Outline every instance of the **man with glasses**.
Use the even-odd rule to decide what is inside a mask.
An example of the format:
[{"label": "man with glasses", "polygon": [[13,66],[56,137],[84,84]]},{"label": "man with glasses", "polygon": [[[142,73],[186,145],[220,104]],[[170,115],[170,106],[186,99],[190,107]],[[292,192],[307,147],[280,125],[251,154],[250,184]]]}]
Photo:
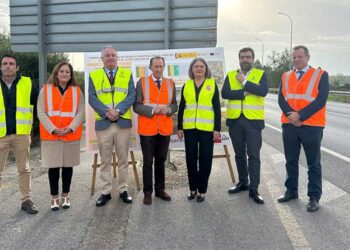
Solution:
[{"label": "man with glasses", "polygon": [[239,176],[239,182],[227,191],[231,194],[237,193],[241,191],[245,191],[249,189],[249,195],[257,204],[263,204],[264,200],[257,190],[260,182],[260,151],[262,144],[262,136],[261,132],[264,127],[264,98],[268,92],[268,87],[267,78],[264,70],[257,69],[253,67],[254,59],[254,51],[250,48],[242,48],[239,52],[239,57],[240,69],[229,72],[225,80],[222,90],[222,98],[228,99],[227,106],[227,117],[226,124],[229,128],[229,132],[235,153],[235,159]]},{"label": "man with glasses", "polygon": [[96,207],[104,206],[111,198],[112,185],[111,164],[113,149],[114,147],[118,160],[118,189],[120,198],[126,203],[131,203],[132,199],[128,194],[127,190],[128,170],[128,156],[130,137],[130,133],[132,125],[131,118],[131,107],[135,99],[135,90],[133,78],[130,70],[122,68],[117,66],[117,51],[111,46],[107,46],[102,51],[102,59],[104,67],[96,70],[90,73],[89,84],[89,103],[95,112],[95,127],[101,160],[100,173],[102,185],[101,194],[96,203]]}]

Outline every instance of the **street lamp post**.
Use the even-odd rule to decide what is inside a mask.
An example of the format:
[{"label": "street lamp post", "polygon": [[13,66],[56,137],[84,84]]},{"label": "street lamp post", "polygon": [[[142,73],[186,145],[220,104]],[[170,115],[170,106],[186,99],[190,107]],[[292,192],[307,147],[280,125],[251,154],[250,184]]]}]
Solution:
[{"label": "street lamp post", "polygon": [[292,54],[292,39],[293,27],[293,23],[291,17],[287,14],[282,12],[278,12],[278,14],[283,15],[288,17],[290,21],[291,32],[290,37],[290,54]]},{"label": "street lamp post", "polygon": [[260,41],[262,45],[262,53],[261,64],[263,68],[264,62],[263,64],[264,54],[264,44],[263,40],[257,38],[254,40]]}]

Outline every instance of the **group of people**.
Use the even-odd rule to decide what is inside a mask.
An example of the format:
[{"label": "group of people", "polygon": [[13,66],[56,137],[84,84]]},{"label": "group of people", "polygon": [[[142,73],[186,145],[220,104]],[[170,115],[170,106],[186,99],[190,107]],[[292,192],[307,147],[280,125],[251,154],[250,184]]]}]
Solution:
[{"label": "group of people", "polygon": [[[194,58],[189,66],[188,79],[182,87],[179,107],[176,101],[176,90],[174,81],[163,76],[166,61],[160,56],[151,58],[149,65],[151,75],[140,78],[135,87],[131,71],[117,66],[117,52],[112,46],[107,46],[102,51],[103,68],[92,71],[89,78],[88,100],[95,113],[95,128],[101,160],[100,168],[101,186],[101,194],[95,203],[97,207],[103,206],[111,199],[112,187],[111,162],[114,150],[118,159],[118,189],[120,199],[126,203],[132,203],[132,198],[128,193],[128,156],[132,118],[131,106],[138,117],[138,129],[143,157],[143,204],[148,205],[152,204],[152,194],[165,201],[170,201],[171,197],[165,190],[165,171],[164,166],[168,152],[170,137],[173,133],[173,115],[178,112],[178,138],[184,139],[185,145],[189,187],[188,200],[204,201],[212,165],[214,142],[220,140],[221,120],[220,92],[207,63],[203,58]],[[80,165],[80,140],[82,133],[82,123],[84,116],[84,97],[75,79],[72,66],[66,62],[58,63],[40,92],[32,84],[30,78],[20,75],[16,58],[12,55],[4,55],[1,59],[0,126],[0,186],[2,173],[11,147],[14,154],[19,175],[19,181],[22,204],[21,209],[33,215],[39,211],[31,199],[31,182],[29,162],[30,133],[36,105],[40,126],[40,137],[42,141],[42,165],[48,169],[51,196],[51,209],[67,208],[71,205],[69,195],[74,166]],[[328,73],[319,68],[313,68],[308,63],[310,57],[308,49],[304,46],[295,46],[292,53],[294,68],[283,74],[278,99],[282,112],[281,117],[287,176],[285,183],[286,191],[277,201],[286,202],[298,198],[298,165],[301,145],[303,146],[307,160],[309,181],[308,186],[309,201],[306,211],[313,212],[319,208],[319,202],[322,192],[322,180],[320,158],[320,151],[323,129],[325,125],[325,107],[329,90]],[[239,182],[227,191],[231,194],[249,190],[249,197],[258,204],[263,204],[264,200],[258,191],[260,180],[260,151],[262,144],[262,130],[264,126],[264,98],[268,92],[268,83],[266,73],[261,69],[254,68],[254,51],[250,48],[242,48],[238,54],[240,69],[228,72],[221,92],[222,98],[227,99],[226,120],[233,146],[239,178]],[[60,171],[62,179],[62,192],[59,198],[59,183]]]}]

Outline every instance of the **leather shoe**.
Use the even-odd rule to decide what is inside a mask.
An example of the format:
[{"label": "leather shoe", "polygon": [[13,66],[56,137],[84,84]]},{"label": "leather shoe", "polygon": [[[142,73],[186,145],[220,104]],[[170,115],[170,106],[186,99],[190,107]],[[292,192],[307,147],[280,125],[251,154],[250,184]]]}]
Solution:
[{"label": "leather shoe", "polygon": [[96,202],[96,207],[100,207],[105,205],[111,198],[111,194],[101,194],[101,195]]},{"label": "leather shoe", "polygon": [[204,201],[205,200],[205,196],[200,194],[198,195],[197,196],[197,202],[199,202],[199,203]]},{"label": "leather shoe", "polygon": [[293,199],[298,199],[298,195],[299,194],[295,193],[294,194],[287,191],[282,196],[278,198],[278,202],[283,203],[283,202],[287,202]]},{"label": "leather shoe", "polygon": [[152,195],[150,194],[145,194],[144,196],[143,203],[146,205],[151,205],[152,203]]},{"label": "leather shoe", "polygon": [[192,191],[188,194],[187,198],[188,200],[192,200],[196,197],[197,193],[196,191]]},{"label": "leather shoe", "polygon": [[309,203],[307,205],[307,211],[310,212],[314,212],[318,210],[319,208],[319,203],[317,199],[313,197],[310,197],[309,199]]},{"label": "leather shoe", "polygon": [[243,184],[242,182],[238,182],[236,186],[234,186],[228,190],[228,193],[231,194],[237,193],[239,192],[248,190],[249,186],[250,185]]},{"label": "leather shoe", "polygon": [[132,203],[132,197],[128,195],[127,191],[122,192],[124,193],[120,193],[120,197],[123,201],[125,203]]},{"label": "leather shoe", "polygon": [[165,201],[171,201],[171,197],[163,190],[161,190],[156,192],[155,191],[155,196]]},{"label": "leather shoe", "polygon": [[38,213],[38,209],[37,208],[34,204],[29,198],[28,200],[24,201],[21,205],[21,210],[25,211],[29,214],[36,214]]},{"label": "leather shoe", "polygon": [[249,197],[251,197],[253,199],[255,203],[260,204],[264,204],[264,200],[262,196],[258,193],[252,194],[250,192]]}]

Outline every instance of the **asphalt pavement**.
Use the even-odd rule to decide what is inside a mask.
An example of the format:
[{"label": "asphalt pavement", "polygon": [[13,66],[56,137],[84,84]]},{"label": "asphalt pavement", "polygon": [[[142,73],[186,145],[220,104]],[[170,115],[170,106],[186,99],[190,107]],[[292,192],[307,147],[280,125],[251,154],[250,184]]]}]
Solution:
[{"label": "asphalt pavement", "polygon": [[[20,211],[18,185],[8,185],[0,191],[1,206],[0,211],[0,249],[149,249],[350,249],[350,243],[350,197],[348,192],[325,179],[323,180],[324,194],[320,202],[320,211],[311,214],[306,211],[307,198],[306,193],[307,178],[305,167],[300,167],[300,198],[286,204],[280,204],[275,200],[285,191],[283,186],[285,175],[283,154],[264,142],[262,150],[261,186],[259,190],[265,201],[264,205],[255,204],[248,196],[248,192],[231,195],[226,192],[232,185],[226,161],[222,159],[215,159],[205,202],[187,201],[187,188],[176,188],[168,191],[172,196],[172,201],[166,202],[154,197],[152,206],[145,206],[142,202],[143,196],[142,191],[134,191],[134,187],[129,188],[134,199],[133,204],[124,204],[118,197],[117,190],[113,190],[112,199],[105,207],[95,208],[95,201],[98,197],[98,191],[94,196],[90,196],[91,169],[92,157],[88,152],[82,152],[81,156],[82,160],[81,165],[75,168],[71,191],[72,207],[67,210],[60,209],[57,213],[49,209],[50,196],[47,174],[34,179],[32,184],[33,198],[39,209],[39,213],[33,216]],[[130,178],[133,178],[132,172],[130,167]]]}]

